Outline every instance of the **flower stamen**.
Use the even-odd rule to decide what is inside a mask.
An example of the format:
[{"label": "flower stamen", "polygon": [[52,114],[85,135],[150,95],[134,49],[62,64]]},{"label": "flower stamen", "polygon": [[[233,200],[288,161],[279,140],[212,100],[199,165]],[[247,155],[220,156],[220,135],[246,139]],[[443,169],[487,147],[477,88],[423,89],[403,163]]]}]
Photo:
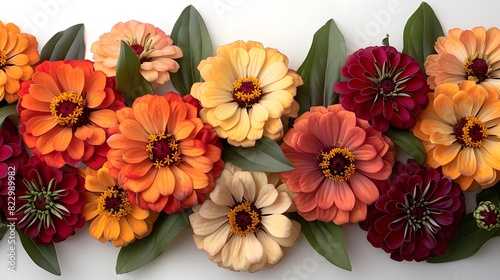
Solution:
[{"label": "flower stamen", "polygon": [[341,182],[348,181],[351,176],[355,173],[354,154],[346,147],[342,148],[338,147],[333,147],[327,152],[322,152],[318,155],[317,159],[320,163],[318,165],[325,177],[336,182]]},{"label": "flower stamen", "polygon": [[181,161],[181,155],[179,149],[179,144],[171,133],[166,134],[162,133],[158,133],[149,135],[148,143],[146,146],[146,150],[149,154],[149,158],[154,162],[153,164],[156,168],[160,168],[164,166],[169,166],[173,164],[177,163]]},{"label": "flower stamen", "polygon": [[249,234],[257,232],[262,226],[261,221],[261,213],[260,209],[257,209],[253,202],[244,201],[238,204],[237,204],[229,211],[228,216],[229,223],[230,227],[230,231],[239,236],[243,237]]},{"label": "flower stamen", "polygon": [[476,117],[473,116],[469,116],[461,119],[454,127],[454,132],[459,143],[467,147],[471,147],[475,148],[482,147],[483,144],[482,139],[488,136],[488,131],[485,123],[480,120]]},{"label": "flower stamen", "polygon": [[2,68],[6,65],[7,61],[7,56],[5,50],[0,50],[0,69],[4,69]]},{"label": "flower stamen", "polygon": [[128,214],[132,211],[132,206],[128,199],[128,195],[126,191],[122,189],[119,189],[116,185],[108,188],[104,193],[102,193],[98,200],[98,205],[97,207],[99,214],[103,214],[114,217],[119,219],[119,218]]},{"label": "flower stamen", "polygon": [[84,125],[88,121],[87,117],[89,113],[89,110],[86,106],[87,103],[83,96],[74,93],[70,91],[66,91],[55,97],[51,101],[50,107],[50,111],[55,120],[59,125],[72,127],[73,126],[79,126]]},{"label": "flower stamen", "polygon": [[477,83],[479,83],[489,78],[489,74],[492,70],[492,68],[489,64],[487,57],[480,53],[476,52],[465,59],[464,64],[464,68],[466,75],[466,79],[474,81]]},{"label": "flower stamen", "polygon": [[260,82],[254,77],[251,76],[247,78],[240,78],[233,82],[233,90],[232,94],[235,101],[241,108],[248,108],[259,101],[262,95],[262,91],[260,88]]}]

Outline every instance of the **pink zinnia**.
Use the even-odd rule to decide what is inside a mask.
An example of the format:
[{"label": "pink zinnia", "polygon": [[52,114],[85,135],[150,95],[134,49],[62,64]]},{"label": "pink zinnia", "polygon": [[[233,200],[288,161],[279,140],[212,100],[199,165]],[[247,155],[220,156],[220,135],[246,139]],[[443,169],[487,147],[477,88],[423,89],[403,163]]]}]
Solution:
[{"label": "pink zinnia", "polygon": [[427,94],[429,90],[424,73],[417,61],[409,55],[398,52],[395,48],[388,46],[377,46],[358,50],[347,59],[346,63],[341,69],[341,74],[348,80],[335,83],[334,91],[340,94],[339,98],[343,107],[356,113],[359,118],[369,121],[377,130],[386,131],[390,125],[400,129],[408,129],[413,127],[419,114],[428,104]]}]

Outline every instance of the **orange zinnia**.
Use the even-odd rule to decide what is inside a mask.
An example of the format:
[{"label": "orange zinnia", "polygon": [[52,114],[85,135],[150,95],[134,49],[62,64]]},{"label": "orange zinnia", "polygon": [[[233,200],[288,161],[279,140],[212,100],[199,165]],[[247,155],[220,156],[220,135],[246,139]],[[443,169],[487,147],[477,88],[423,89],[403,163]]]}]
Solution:
[{"label": "orange zinnia", "polygon": [[500,180],[500,127],[500,90],[488,84],[478,85],[472,81],[465,81],[459,85],[448,83],[437,86],[434,92],[429,93],[430,104],[420,116],[421,120],[414,126],[413,133],[422,140],[427,153],[427,165],[435,168],[442,167],[442,173],[461,185],[462,190],[474,190],[479,184],[483,189],[492,186]]},{"label": "orange zinnia", "polygon": [[9,103],[15,103],[19,98],[17,94],[20,88],[20,82],[29,80],[34,71],[33,66],[40,61],[40,56],[37,50],[38,44],[35,37],[32,35],[24,33],[20,33],[20,29],[15,24],[11,23],[4,24],[0,20],[0,101],[5,99]]},{"label": "orange zinnia", "polygon": [[124,106],[121,95],[108,86],[105,74],[100,71],[94,71],[91,61],[61,61],[51,62],[47,61],[38,66],[30,81],[25,84],[19,92],[20,98],[19,102],[20,124],[24,141],[31,150],[51,166],[60,167],[67,163],[74,166],[80,162],[96,169],[102,166],[105,160],[107,150],[106,139],[107,128],[117,124],[116,114],[114,110]]},{"label": "orange zinnia", "polygon": [[214,144],[214,140],[218,140],[212,127],[204,124],[201,119],[197,117],[197,107],[183,101],[181,95],[171,92],[163,96],[155,95],[145,95],[136,99],[131,108],[125,108],[117,112],[120,125],[112,129],[108,143],[111,148],[108,157],[111,174],[118,179],[120,186],[129,191],[131,201],[135,201],[143,208],[170,213],[181,211],[202,202],[206,194],[215,187],[213,169],[221,163],[221,149]]},{"label": "orange zinnia", "polygon": [[111,241],[115,247],[125,246],[137,239],[142,238],[150,234],[154,221],[158,218],[158,213],[142,209],[135,205],[131,204],[126,191],[120,188],[116,180],[109,174],[109,170],[106,163],[98,170],[94,170],[90,168],[86,168],[85,173],[85,183],[87,203],[84,207],[82,213],[86,220],[90,222],[89,232],[91,236],[103,242],[107,241]]}]

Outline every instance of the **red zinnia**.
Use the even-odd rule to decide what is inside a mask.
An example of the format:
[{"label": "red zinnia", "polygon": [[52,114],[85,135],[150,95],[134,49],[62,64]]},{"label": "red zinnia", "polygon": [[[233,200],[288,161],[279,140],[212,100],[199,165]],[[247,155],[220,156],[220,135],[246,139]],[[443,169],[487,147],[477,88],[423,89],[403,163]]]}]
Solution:
[{"label": "red zinnia", "polygon": [[408,260],[423,261],[429,257],[441,255],[446,251],[448,243],[455,233],[457,226],[465,212],[465,201],[460,186],[434,168],[424,168],[411,158],[406,165],[399,162],[395,164],[393,173],[389,179],[380,183],[379,187],[381,194],[375,204],[370,206],[366,220],[360,223],[362,229],[368,231],[367,239],[374,247],[381,248],[386,252],[391,254],[390,258],[397,261]]},{"label": "red zinnia", "polygon": [[408,129],[413,127],[419,114],[428,104],[427,94],[429,90],[424,73],[417,61],[407,54],[398,52],[395,48],[388,46],[377,46],[358,50],[347,59],[346,63],[341,69],[341,74],[348,80],[335,83],[334,91],[340,94],[339,98],[343,107],[356,113],[359,118],[370,121],[375,128],[381,131],[386,131],[390,125],[402,129]]}]

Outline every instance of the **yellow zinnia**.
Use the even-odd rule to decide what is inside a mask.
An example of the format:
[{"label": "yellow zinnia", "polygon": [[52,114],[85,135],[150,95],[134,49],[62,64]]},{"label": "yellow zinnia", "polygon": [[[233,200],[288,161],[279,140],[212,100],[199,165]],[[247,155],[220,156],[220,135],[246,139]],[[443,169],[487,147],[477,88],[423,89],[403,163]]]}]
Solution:
[{"label": "yellow zinnia", "polygon": [[20,82],[29,80],[34,72],[33,66],[40,61],[40,56],[37,50],[38,44],[35,37],[31,34],[21,33],[19,27],[12,23],[3,24],[0,20],[0,101],[5,99],[9,103],[15,103],[19,98],[17,94],[20,88]]},{"label": "yellow zinnia", "polygon": [[427,153],[426,163],[430,166],[435,168],[442,167],[443,174],[458,182],[463,190],[473,190],[479,185],[483,188],[491,187],[500,180],[500,130],[500,90],[490,85],[485,84],[481,86],[472,81],[465,81],[459,85],[448,83],[437,86],[434,92],[429,93],[430,104],[420,116],[421,120],[416,124],[413,130],[414,134],[422,140]]},{"label": "yellow zinnia", "polygon": [[85,183],[87,202],[83,210],[83,214],[86,220],[90,222],[89,232],[91,236],[102,242],[111,241],[115,247],[125,246],[137,239],[142,238],[150,234],[154,222],[158,216],[157,212],[142,209],[138,206],[131,204],[129,200],[127,192],[119,187],[116,179],[111,176],[106,164],[98,170],[94,170],[88,167],[85,171]]},{"label": "yellow zinnia", "polygon": [[216,56],[201,61],[198,67],[204,82],[195,83],[191,89],[191,94],[200,101],[202,108],[200,115],[203,120],[213,126],[219,137],[226,138],[231,145],[249,147],[255,145],[255,141],[265,136],[275,140],[283,137],[283,124],[281,120],[282,116],[296,117],[298,112],[298,104],[294,99],[296,88],[303,83],[302,79],[294,70],[288,69],[288,58],[275,49],[263,47],[261,43],[250,41],[246,43],[241,40],[218,48]]}]

